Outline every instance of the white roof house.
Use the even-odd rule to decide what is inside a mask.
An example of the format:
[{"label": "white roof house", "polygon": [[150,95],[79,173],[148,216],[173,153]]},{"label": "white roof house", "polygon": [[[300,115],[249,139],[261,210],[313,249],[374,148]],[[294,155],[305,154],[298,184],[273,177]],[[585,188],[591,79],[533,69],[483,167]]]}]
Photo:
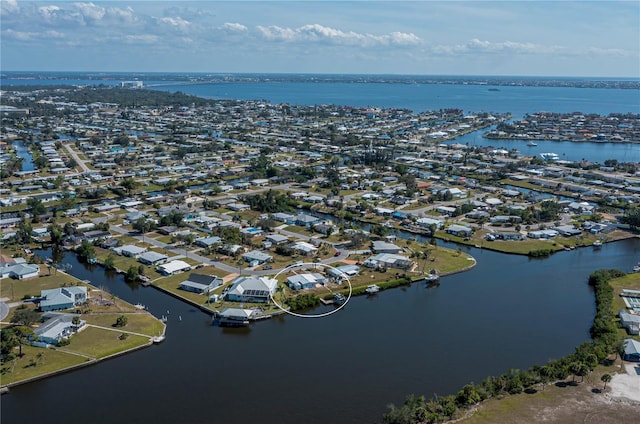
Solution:
[{"label": "white roof house", "polygon": [[156,268],[157,271],[166,276],[169,275],[173,275],[177,273],[191,270],[191,265],[183,261],[179,260],[174,260],[167,263],[161,265]]},{"label": "white roof house", "polygon": [[277,280],[272,278],[265,277],[241,276],[234,280],[226,296],[228,301],[247,302],[267,302],[269,298],[275,291],[277,287]]},{"label": "white roof house", "polygon": [[395,254],[385,253],[380,253],[369,258],[365,260],[364,265],[370,268],[382,267],[402,269],[406,269],[411,267],[414,263],[410,259],[405,256]]},{"label": "white roof house", "polygon": [[317,273],[307,273],[305,274],[299,274],[291,276],[287,278],[287,285],[291,288],[295,290],[300,290],[314,288],[319,284],[324,285],[327,281],[326,277],[321,274]]}]

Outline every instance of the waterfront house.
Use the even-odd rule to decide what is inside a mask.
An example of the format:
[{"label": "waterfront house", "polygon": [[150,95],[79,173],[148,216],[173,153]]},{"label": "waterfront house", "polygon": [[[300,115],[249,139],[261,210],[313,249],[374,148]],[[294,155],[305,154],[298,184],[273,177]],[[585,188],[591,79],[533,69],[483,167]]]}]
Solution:
[{"label": "waterfront house", "polygon": [[188,278],[184,281],[180,283],[179,288],[183,290],[197,293],[201,294],[205,293],[205,294],[222,285],[223,281],[221,277],[199,274],[195,273],[191,273]]},{"label": "waterfront house", "polygon": [[296,216],[295,220],[295,224],[299,226],[308,227],[310,227],[320,222],[320,218],[318,218],[314,216],[302,213],[301,213]]},{"label": "waterfront house", "polygon": [[40,302],[40,308],[43,312],[68,309],[83,304],[87,301],[87,287],[83,286],[72,286],[70,287],[63,287],[54,289],[44,290],[41,291]]},{"label": "waterfront house", "polygon": [[175,275],[177,273],[191,270],[191,266],[187,263],[183,261],[179,260],[174,260],[167,263],[158,266],[156,269],[158,272],[165,276]]},{"label": "waterfront house", "polygon": [[24,280],[38,276],[40,271],[39,265],[35,264],[20,263],[16,262],[15,263],[8,265],[0,267],[0,278],[9,277],[20,280]]},{"label": "waterfront house", "polygon": [[341,279],[347,277],[353,277],[359,274],[359,267],[356,265],[343,265],[334,268],[330,268],[327,270],[327,274],[332,277],[337,279]]},{"label": "waterfront house", "polygon": [[473,233],[473,229],[472,229],[468,227],[456,224],[453,224],[446,228],[446,232],[455,236],[462,237],[470,237]]},{"label": "waterfront house", "polygon": [[382,253],[369,257],[363,264],[367,267],[372,268],[376,268],[380,267],[384,268],[407,269],[413,266],[413,262],[405,256],[387,253]]},{"label": "waterfront house", "polygon": [[272,278],[264,277],[242,276],[236,278],[233,282],[226,296],[226,300],[240,302],[265,303],[269,300],[270,296],[274,293],[277,287],[277,280]]},{"label": "waterfront house", "polygon": [[44,322],[34,331],[34,338],[33,345],[41,347],[46,347],[49,345],[57,345],[60,341],[69,337],[79,331],[86,323],[86,321],[81,319],[78,324],[74,324],[73,321],[74,317],[79,317],[75,314],[51,313],[47,313],[43,315]]},{"label": "waterfront house", "polygon": [[291,289],[296,290],[312,289],[320,285],[326,285],[327,279],[324,275],[317,273],[306,273],[304,274],[299,274],[291,276],[287,278],[287,284]]},{"label": "waterfront house", "polygon": [[120,254],[127,257],[131,257],[135,258],[139,257],[142,253],[146,252],[147,249],[145,248],[133,245],[126,245],[119,248],[119,250]]},{"label": "waterfront house", "polygon": [[168,256],[164,254],[153,251],[149,251],[141,254],[138,258],[138,262],[150,266],[155,266],[163,263],[168,260]]}]

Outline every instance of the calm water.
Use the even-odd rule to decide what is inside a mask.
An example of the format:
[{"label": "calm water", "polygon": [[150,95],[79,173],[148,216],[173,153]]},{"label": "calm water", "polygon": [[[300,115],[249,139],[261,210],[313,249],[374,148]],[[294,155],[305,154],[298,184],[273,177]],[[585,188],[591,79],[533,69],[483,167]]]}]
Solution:
[{"label": "calm water", "polygon": [[541,153],[552,152],[557,154],[561,160],[575,161],[585,160],[602,164],[608,159],[615,159],[621,162],[640,162],[640,144],[602,143],[578,143],[566,141],[535,141],[538,146],[528,146],[527,141],[519,140],[499,140],[482,138],[482,134],[489,130],[486,129],[469,133],[448,141],[444,144],[466,144],[479,147],[491,147],[508,150],[515,149],[525,156],[537,156]]},{"label": "calm water", "polygon": [[247,330],[226,330],[211,326],[208,316],[151,288],[131,288],[118,276],[106,279],[100,267],[91,272],[69,255],[64,261],[73,264],[72,273],[83,279],[89,279],[132,303],[142,302],[157,316],[169,313],[167,340],[162,344],[71,373],[14,388],[9,395],[2,398],[2,418],[5,423],[41,422],[41,417],[24,413],[35,406],[52,411],[72,399],[84,399],[64,412],[64,422],[111,423],[115,422],[196,423],[212,422],[231,423],[328,423],[368,423],[378,420],[388,402],[401,403],[407,393],[431,395],[452,393],[466,383],[515,368],[524,368],[570,353],[577,344],[589,339],[588,331],[594,312],[594,298],[585,280],[591,271],[601,268],[618,268],[629,272],[640,256],[640,240],[631,240],[608,244],[598,251],[586,248],[560,253],[542,261],[470,248],[469,252],[478,259],[477,267],[468,272],[442,278],[440,287],[431,290],[420,284],[382,292],[373,298],[355,297],[341,312],[322,319],[284,317],[257,323]]},{"label": "calm water", "polygon": [[13,144],[16,151],[17,156],[23,159],[21,169],[23,171],[32,171],[36,168],[34,168],[33,158],[28,148],[22,140],[16,140]]}]

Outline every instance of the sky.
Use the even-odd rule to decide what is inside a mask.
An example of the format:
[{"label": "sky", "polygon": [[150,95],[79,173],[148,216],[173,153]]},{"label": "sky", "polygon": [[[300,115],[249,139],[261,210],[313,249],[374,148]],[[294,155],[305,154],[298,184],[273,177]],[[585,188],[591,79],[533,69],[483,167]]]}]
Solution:
[{"label": "sky", "polygon": [[640,77],[640,1],[346,1],[125,1],[93,2],[0,0],[0,71],[169,72],[460,75],[584,76],[589,77]]}]

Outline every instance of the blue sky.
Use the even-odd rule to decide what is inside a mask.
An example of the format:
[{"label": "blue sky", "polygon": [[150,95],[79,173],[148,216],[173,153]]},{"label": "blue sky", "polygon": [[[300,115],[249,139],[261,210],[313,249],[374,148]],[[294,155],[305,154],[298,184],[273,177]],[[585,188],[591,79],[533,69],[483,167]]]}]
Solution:
[{"label": "blue sky", "polygon": [[128,1],[94,2],[1,0],[1,70],[82,71],[231,72],[415,74],[640,77],[640,2],[590,1],[342,1]]}]

